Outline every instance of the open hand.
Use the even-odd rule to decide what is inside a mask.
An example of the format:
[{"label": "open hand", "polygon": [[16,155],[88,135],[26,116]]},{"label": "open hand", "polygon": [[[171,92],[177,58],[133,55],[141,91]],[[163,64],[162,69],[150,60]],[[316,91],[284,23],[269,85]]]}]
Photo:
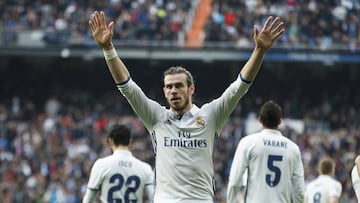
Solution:
[{"label": "open hand", "polygon": [[279,19],[281,18],[277,17],[273,20],[273,16],[269,16],[271,17],[268,17],[261,31],[259,31],[259,29],[255,24],[254,29],[254,40],[257,47],[262,49],[266,51],[267,50],[271,47],[278,37],[282,35],[285,31],[284,26],[284,22]]},{"label": "open hand", "polygon": [[103,48],[104,50],[108,50],[112,48],[112,44],[113,28],[114,22],[112,21],[108,24],[106,24],[106,18],[104,13],[102,10],[101,12],[95,11],[92,16],[92,20],[89,21],[89,26],[92,32],[92,35],[97,44]]}]

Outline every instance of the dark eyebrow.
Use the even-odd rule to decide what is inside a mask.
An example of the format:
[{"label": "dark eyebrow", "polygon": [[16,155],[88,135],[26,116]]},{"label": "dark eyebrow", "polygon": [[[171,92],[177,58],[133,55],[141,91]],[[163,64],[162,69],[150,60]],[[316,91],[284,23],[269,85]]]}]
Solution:
[{"label": "dark eyebrow", "polygon": [[165,84],[165,86],[169,86],[178,85],[183,85],[186,83],[182,82],[174,82],[176,83],[171,83]]},{"label": "dark eyebrow", "polygon": [[187,85],[182,82],[177,82],[175,83],[170,83],[165,85],[164,87],[167,88],[174,88],[172,87],[178,88],[182,88],[186,86]]}]

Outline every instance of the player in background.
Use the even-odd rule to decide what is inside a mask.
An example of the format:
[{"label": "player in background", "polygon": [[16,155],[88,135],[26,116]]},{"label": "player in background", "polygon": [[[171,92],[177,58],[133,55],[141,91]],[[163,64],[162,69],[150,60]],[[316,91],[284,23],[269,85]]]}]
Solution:
[{"label": "player in background", "polygon": [[278,128],[282,119],[282,111],[280,106],[275,102],[271,100],[263,104],[260,110],[258,119],[263,128],[260,132],[248,135],[241,139],[238,145],[235,153],[230,171],[227,192],[227,203],[234,203],[238,201],[239,192],[243,183],[244,172],[247,170],[247,181],[245,197],[245,202],[258,203],[266,202],[287,203],[302,203],[304,195],[304,176],[303,165],[300,151],[297,144],[282,135]]},{"label": "player in background", "polygon": [[318,165],[318,173],[319,173],[318,177],[307,184],[305,192],[305,203],[338,203],[341,195],[342,190],[342,186],[340,182],[333,177],[335,173],[335,162],[330,157],[326,157],[321,159]]},{"label": "player in background", "polygon": [[356,195],[358,201],[360,201],[360,179],[359,175],[360,173],[360,155],[358,155],[355,160],[355,163],[353,168],[351,172],[351,178],[354,191]]},{"label": "player in background", "polygon": [[131,142],[131,132],[129,128],[124,125],[115,125],[109,134],[107,140],[113,154],[106,157],[97,159],[92,167],[86,192],[82,202],[87,203],[98,202],[95,201],[97,193],[100,192],[100,202],[133,202],[142,203],[144,198],[144,191],[145,191],[148,199],[152,202],[154,190],[154,176],[153,171],[150,165],[134,157],[128,148]]},{"label": "player in background", "polygon": [[[198,108],[191,99],[195,91],[195,86],[191,73],[184,68],[176,66],[168,69],[164,72],[164,83],[163,92],[170,108],[163,107],[157,102],[147,97],[138,85],[131,78],[129,70],[118,56],[112,41],[114,21],[107,23],[104,12],[95,11],[89,24],[94,39],[103,50],[106,62],[110,72],[119,90],[129,103],[135,112],[141,119],[151,136],[155,154],[155,162],[156,182],[154,203],[214,203],[214,170],[212,157],[215,139],[219,136],[226,121],[238,103],[241,97],[246,93],[259,71],[266,51],[271,48],[276,39],[284,32],[284,23],[278,18],[269,17],[261,29],[254,25],[254,37],[255,46],[250,57],[238,75],[234,76],[235,80],[220,97]],[[218,71],[221,73],[221,66]]]}]

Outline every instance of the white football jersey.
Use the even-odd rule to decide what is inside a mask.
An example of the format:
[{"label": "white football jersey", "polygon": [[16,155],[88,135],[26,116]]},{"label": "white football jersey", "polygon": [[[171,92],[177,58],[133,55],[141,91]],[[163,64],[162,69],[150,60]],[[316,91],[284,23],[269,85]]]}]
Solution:
[{"label": "white football jersey", "polygon": [[351,173],[351,177],[353,188],[354,190],[358,201],[360,201],[360,179],[357,169],[356,165],[355,165],[352,170]]},{"label": "white football jersey", "polygon": [[235,203],[238,197],[240,189],[243,184],[243,179],[245,171],[247,170],[247,181],[245,198],[245,202],[258,203],[268,202],[285,203],[293,202],[294,203],[299,203],[303,201],[304,189],[304,176],[303,165],[299,148],[296,144],[289,139],[285,137],[277,130],[264,129],[258,133],[252,134],[241,139],[237,147],[233,160],[230,172],[227,194],[227,203]]},{"label": "white football jersey", "polygon": [[213,202],[214,191],[213,174],[214,176],[213,161],[212,157],[215,139],[220,133],[226,121],[242,96],[244,95],[250,86],[250,84],[243,82],[239,77],[236,81],[232,83],[220,97],[209,103],[205,104],[199,109],[195,104],[192,109],[180,118],[173,112],[156,102],[146,97],[140,88],[131,79],[123,85],[117,85],[122,94],[126,97],[133,109],[143,122],[150,134],[152,139],[156,159],[155,172],[156,182],[155,195],[154,199],[156,203],[187,203],[209,203]]},{"label": "white football jersey", "polygon": [[339,199],[342,191],[342,186],[340,182],[336,180],[332,177],[328,175],[319,175],[316,179],[307,184],[305,192],[305,203],[326,203],[330,202],[330,197],[335,197]]},{"label": "white football jersey", "polygon": [[[154,180],[154,175],[151,166],[147,163],[139,160],[132,155],[130,151],[124,150],[116,150],[112,155],[96,160],[91,170],[89,181],[87,186],[88,190],[96,191],[100,191],[100,198],[101,202],[132,202],[143,203],[144,191],[148,190],[148,193],[153,192]],[[152,194],[147,194],[151,198]]]}]

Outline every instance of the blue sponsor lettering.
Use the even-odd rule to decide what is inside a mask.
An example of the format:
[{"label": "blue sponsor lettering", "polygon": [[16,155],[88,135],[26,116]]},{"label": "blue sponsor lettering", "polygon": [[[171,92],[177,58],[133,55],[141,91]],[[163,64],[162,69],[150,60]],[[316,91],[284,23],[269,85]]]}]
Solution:
[{"label": "blue sponsor lettering", "polygon": [[264,146],[273,147],[282,148],[287,149],[287,144],[289,144],[285,141],[283,141],[271,140],[263,139],[263,142]]},{"label": "blue sponsor lettering", "polygon": [[178,131],[178,136],[179,138],[183,137],[186,138],[190,138],[191,137],[191,133],[189,132]]},{"label": "blue sponsor lettering", "polygon": [[164,137],[164,146],[167,147],[174,147],[191,148],[206,148],[207,146],[207,140],[195,139],[188,139],[178,138]]}]

